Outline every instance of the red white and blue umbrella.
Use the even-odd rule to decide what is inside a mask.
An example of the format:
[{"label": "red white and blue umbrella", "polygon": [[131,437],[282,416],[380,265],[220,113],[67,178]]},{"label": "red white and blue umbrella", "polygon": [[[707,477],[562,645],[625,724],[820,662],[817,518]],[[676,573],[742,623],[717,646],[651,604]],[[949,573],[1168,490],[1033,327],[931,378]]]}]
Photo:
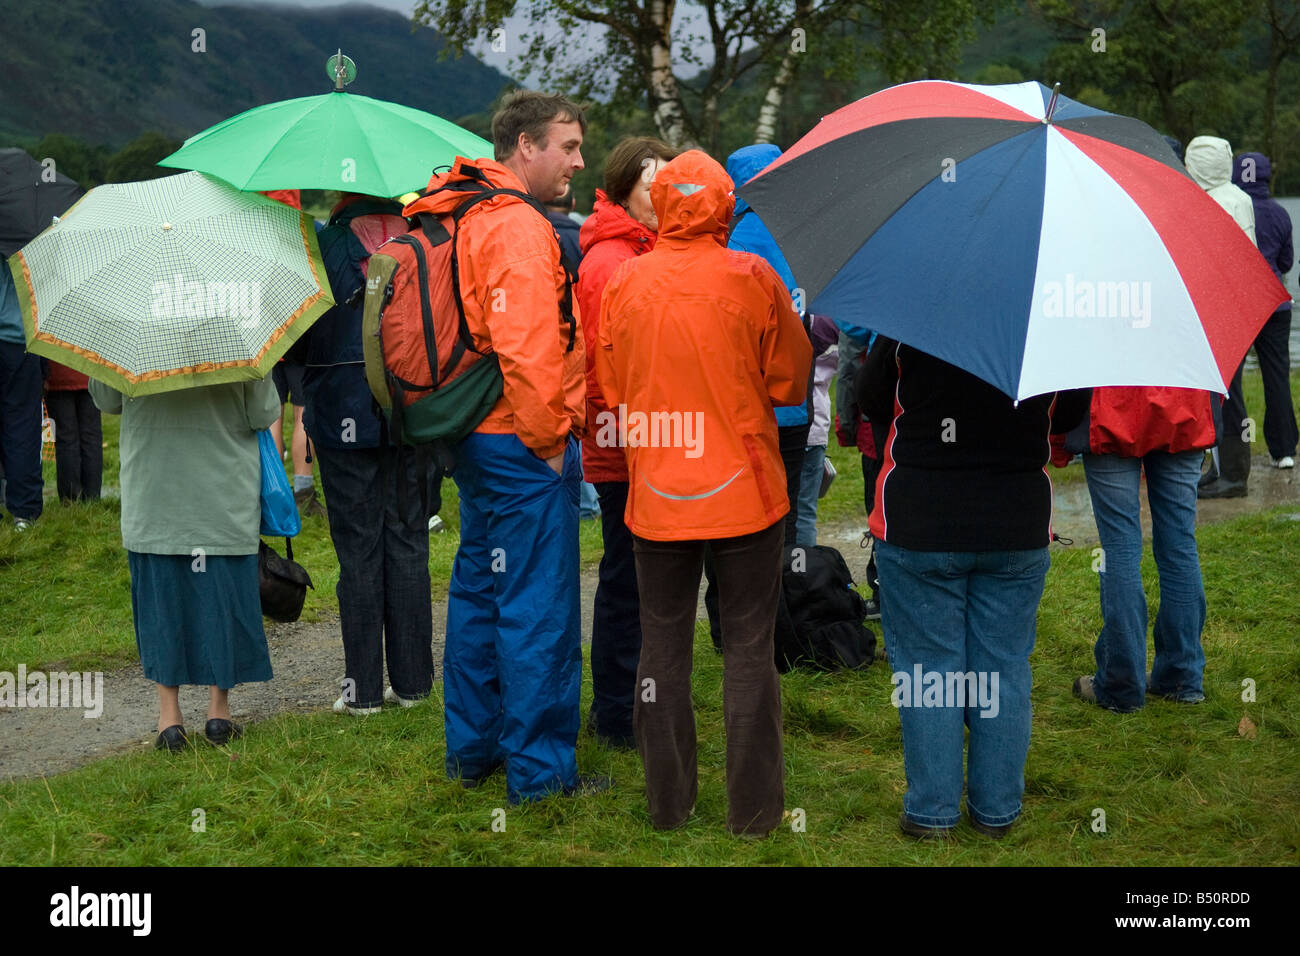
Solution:
[{"label": "red white and blue umbrella", "polygon": [[883,90],[830,114],[764,171],[739,189],[783,250],[809,310],[877,331],[968,370],[1017,399],[1066,388],[1108,385],[1168,385],[1222,392],[1267,317],[1289,297],[1241,227],[1191,179],[1161,135],[1141,121],[1079,104],[1034,82],[994,87],[924,80]]}]

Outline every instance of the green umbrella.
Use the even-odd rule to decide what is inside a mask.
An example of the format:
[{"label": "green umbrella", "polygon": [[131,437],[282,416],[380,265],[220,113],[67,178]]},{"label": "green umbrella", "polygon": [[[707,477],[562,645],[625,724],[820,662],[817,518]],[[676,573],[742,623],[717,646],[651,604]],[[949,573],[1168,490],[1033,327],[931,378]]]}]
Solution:
[{"label": "green umbrella", "polygon": [[420,110],[343,91],[341,78],[338,89],[326,94],[271,103],[234,116],[188,139],[182,148],[157,165],[208,172],[246,190],[329,189],[391,198],[427,186],[435,166],[450,165],[458,155],[474,158],[492,157],[492,144],[449,121]]},{"label": "green umbrella", "polygon": [[204,385],[264,378],[293,342],[334,303],[310,215],[194,172],[144,182],[104,185],[92,190],[59,220],[8,260],[21,305],[29,351],[49,357],[133,396]]}]

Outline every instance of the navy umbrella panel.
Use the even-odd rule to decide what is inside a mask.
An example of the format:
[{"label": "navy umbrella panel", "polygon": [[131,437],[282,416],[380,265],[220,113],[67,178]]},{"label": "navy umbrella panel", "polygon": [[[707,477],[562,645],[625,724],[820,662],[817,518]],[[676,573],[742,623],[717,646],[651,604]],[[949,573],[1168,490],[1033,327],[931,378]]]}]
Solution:
[{"label": "navy umbrella panel", "polygon": [[737,193],[755,209],[781,247],[811,310],[879,331],[968,370],[1016,398],[1085,385],[1172,385],[1222,390],[1263,322],[1286,295],[1240,227],[1190,179],[1161,136],[1144,123],[1079,104],[1036,83],[988,87],[924,80],[882,91],[833,113]]},{"label": "navy umbrella panel", "polygon": [[10,256],[24,246],[50,225],[53,217],[62,216],[83,195],[83,189],[74,181],[56,170],[51,180],[48,169],[20,148],[0,148],[0,255]]}]

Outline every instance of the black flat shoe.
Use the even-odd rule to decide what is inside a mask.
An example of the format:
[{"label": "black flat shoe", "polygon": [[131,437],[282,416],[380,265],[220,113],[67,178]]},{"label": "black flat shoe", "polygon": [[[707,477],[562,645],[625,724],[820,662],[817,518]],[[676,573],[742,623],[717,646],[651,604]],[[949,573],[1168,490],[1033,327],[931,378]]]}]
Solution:
[{"label": "black flat shoe", "polygon": [[230,720],[217,718],[207,720],[205,727],[205,737],[215,746],[224,746],[231,740],[239,738],[242,734],[242,727]]},{"label": "black flat shoe", "polygon": [[158,734],[155,743],[155,749],[168,751],[174,753],[182,751],[190,744],[183,725],[177,724],[166,728]]}]

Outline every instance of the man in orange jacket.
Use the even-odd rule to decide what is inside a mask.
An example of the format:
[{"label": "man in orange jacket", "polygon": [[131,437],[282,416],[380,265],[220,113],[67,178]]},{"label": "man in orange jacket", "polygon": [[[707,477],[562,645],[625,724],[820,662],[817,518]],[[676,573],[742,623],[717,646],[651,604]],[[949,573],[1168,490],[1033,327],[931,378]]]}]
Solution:
[{"label": "man in orange jacket", "polygon": [[588,426],[625,446],[629,475],[626,525],[633,532],[643,636],[634,713],[634,732],[645,770],[651,819],[656,828],[673,828],[687,821],[696,799],[696,743],[690,683],[694,623],[705,545],[711,546],[718,577],[725,661],[724,690],[729,830],[739,835],[765,836],[781,821],[784,799],[780,686],[773,655],[773,635],[782,572],[783,520],[789,508],[773,406],[803,402],[812,358],[811,347],[782,280],[760,256],[727,249],[728,224],[735,204],[732,182],[718,162],[692,149],[660,169],[651,186],[651,200],[660,225],[655,249],[618,267],[602,297],[596,373],[610,412]]},{"label": "man in orange jacket", "polygon": [[[581,676],[579,589],[578,510],[581,467],[577,441],[585,425],[585,356],[575,303],[570,320],[563,311],[567,283],[555,231],[544,215],[517,196],[502,195],[477,203],[458,224],[458,266],[465,317],[477,349],[496,351],[503,375],[503,395],[478,428],[457,446],[454,477],[460,493],[460,543],[451,578],[444,662],[444,699],[447,773],[471,788],[505,764],[508,799],[514,804],[559,792],[578,793],[608,782],[578,779],[575,756]],[[434,177],[429,189],[471,180],[526,193],[543,204],[559,196],[583,164],[580,149],[586,122],[579,107],[562,98],[524,90],[507,98],[492,119],[495,161],[458,158],[451,171]],[[449,213],[473,193],[445,189],[407,205],[404,213]]]}]

